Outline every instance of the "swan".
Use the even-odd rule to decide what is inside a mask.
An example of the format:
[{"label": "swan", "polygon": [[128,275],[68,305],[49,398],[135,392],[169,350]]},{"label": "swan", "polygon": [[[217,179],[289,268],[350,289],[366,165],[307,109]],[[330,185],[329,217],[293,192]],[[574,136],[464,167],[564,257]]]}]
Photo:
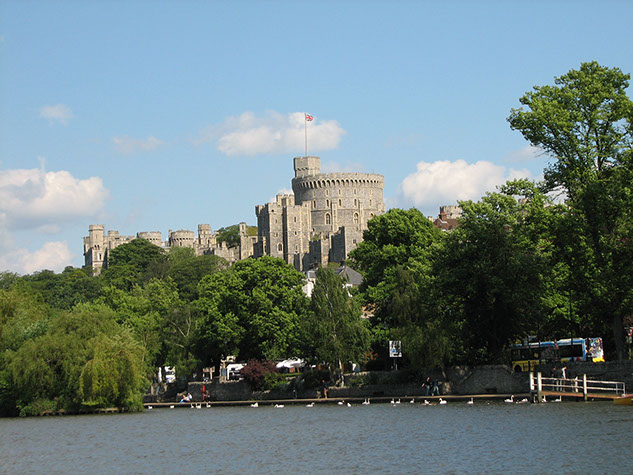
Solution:
[{"label": "swan", "polygon": [[474,401],[473,398],[470,398],[469,402],[468,400],[467,403],[469,405],[474,405]]},{"label": "swan", "polygon": [[306,407],[312,407],[314,406],[314,402],[307,404]]},{"label": "swan", "polygon": [[257,402],[250,404],[250,407],[257,408],[258,406],[258,402]]},{"label": "swan", "polygon": [[424,400],[424,405],[430,405],[430,404],[428,400]]},{"label": "swan", "polygon": [[348,402],[347,405],[348,407],[352,407],[351,403]]},{"label": "swan", "polygon": [[547,403],[546,397],[544,394],[542,397],[542,403]]},{"label": "swan", "polygon": [[210,408],[211,406],[207,401],[206,406],[206,408]]},{"label": "swan", "polygon": [[278,408],[282,408],[285,406],[280,404],[275,404],[275,406],[273,407]]},{"label": "swan", "polygon": [[170,409],[174,409],[176,407],[174,405],[170,405],[169,407]]},{"label": "swan", "polygon": [[504,402],[507,403],[514,403],[514,397],[512,394],[511,397],[509,399],[505,399]]},{"label": "swan", "polygon": [[369,398],[366,398],[364,402],[361,404],[365,405],[369,405],[370,403],[370,402]]},{"label": "swan", "polygon": [[442,399],[443,398],[439,398],[439,404],[442,405],[448,404],[447,403],[447,401]]},{"label": "swan", "polygon": [[151,406],[147,406],[148,411],[149,410],[153,409],[153,406],[149,405]]},{"label": "swan", "polygon": [[516,402],[516,404],[523,404],[529,402],[527,398],[523,398],[522,400]]},{"label": "swan", "polygon": [[415,399],[411,399],[410,404],[414,404],[415,403]]},{"label": "swan", "polygon": [[197,404],[196,407],[196,409],[201,409],[202,408],[202,404]]},{"label": "swan", "polygon": [[394,405],[395,405],[395,401],[392,397],[391,404]]},{"label": "swan", "polygon": [[559,396],[559,397],[553,400],[553,402],[562,402],[562,396]]},{"label": "swan", "polygon": [[394,403],[396,404],[400,404],[401,402],[400,398]]}]

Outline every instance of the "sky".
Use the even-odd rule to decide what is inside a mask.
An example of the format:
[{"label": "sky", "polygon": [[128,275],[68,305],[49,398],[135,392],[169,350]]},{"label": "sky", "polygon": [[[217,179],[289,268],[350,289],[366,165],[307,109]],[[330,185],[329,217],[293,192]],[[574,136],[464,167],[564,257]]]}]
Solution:
[{"label": "sky", "polygon": [[385,176],[384,196],[387,208],[417,208],[427,216],[436,216],[441,205],[457,204],[457,200],[477,200],[507,180],[520,177],[539,180],[550,159],[510,129],[506,119],[523,94],[591,60],[633,74],[633,1],[571,1],[289,1],[28,1],[1,0],[0,5],[0,270],[22,274],[83,266],[83,239],[92,223],[130,236],[142,231],[161,231],[165,240],[170,229],[197,229],[197,224],[210,224],[213,230],[241,222],[256,226],[255,206],[272,201],[277,193],[291,191],[293,157],[304,155],[304,112],[315,117],[308,125],[308,154],[321,156],[322,170],[379,173]]}]

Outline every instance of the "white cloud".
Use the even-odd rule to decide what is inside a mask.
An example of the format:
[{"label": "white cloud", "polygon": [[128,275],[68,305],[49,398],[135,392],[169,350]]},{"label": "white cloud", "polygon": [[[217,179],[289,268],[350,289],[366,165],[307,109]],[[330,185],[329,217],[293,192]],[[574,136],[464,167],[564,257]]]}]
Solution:
[{"label": "white cloud", "polygon": [[49,105],[43,106],[40,110],[40,117],[49,120],[50,124],[57,122],[66,125],[70,119],[72,119],[74,116],[71,110],[67,105],[63,104],[58,104],[56,105]]},{"label": "white cloud", "polygon": [[120,153],[125,155],[140,152],[153,150],[164,144],[164,142],[156,137],[150,136],[145,139],[136,139],[125,136],[121,137],[114,137],[112,140],[115,150]]},{"label": "white cloud", "polygon": [[[227,118],[222,125],[208,127],[202,130],[194,141],[195,145],[214,141],[218,150],[228,156],[253,156],[267,154],[288,153],[303,154],[305,147],[305,125],[303,112],[290,113],[285,115],[271,110],[266,115],[259,117],[251,112],[245,112],[239,116]],[[336,120],[323,121],[315,120],[307,123],[308,153],[334,149],[338,147],[341,138],[346,132]]]},{"label": "white cloud", "polygon": [[526,170],[509,169],[486,161],[479,161],[471,165],[463,160],[452,161],[421,162],[417,163],[417,171],[407,176],[399,186],[399,198],[397,202],[401,205],[413,205],[420,209],[427,214],[435,215],[440,205],[456,204],[460,200],[478,200],[487,192],[493,192],[497,187],[510,179],[519,178],[532,178],[531,173]]},{"label": "white cloud", "polygon": [[523,148],[515,151],[511,153],[504,157],[503,161],[508,162],[515,163],[526,162],[543,159],[544,153],[540,148],[528,145]]},{"label": "white cloud", "polygon": [[55,231],[61,223],[98,216],[103,212],[108,191],[103,185],[101,178],[93,177],[84,180],[75,178],[67,171],[47,172],[43,169],[16,169],[12,170],[0,170],[0,226],[4,226],[8,229],[38,229],[45,232]]},{"label": "white cloud", "polygon": [[67,266],[72,265],[72,261],[74,257],[66,242],[47,242],[39,249],[31,253],[25,249],[11,249],[3,253],[0,257],[0,271],[7,271],[16,272],[20,274],[28,274],[45,269],[60,272]]}]

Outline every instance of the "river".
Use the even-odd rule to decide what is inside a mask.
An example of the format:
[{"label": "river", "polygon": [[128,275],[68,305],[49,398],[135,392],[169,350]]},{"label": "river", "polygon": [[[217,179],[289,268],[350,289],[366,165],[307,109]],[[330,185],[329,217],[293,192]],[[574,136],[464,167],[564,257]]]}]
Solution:
[{"label": "river", "polygon": [[633,472],[633,452],[632,448],[633,408],[605,403],[562,402],[537,405],[479,401],[470,406],[463,402],[452,402],[443,406],[425,406],[404,402],[398,405],[380,404],[346,406],[326,405],[309,408],[299,405],[274,408],[270,406],[246,407],[154,409],[135,414],[94,415],[0,419],[0,472],[151,473],[383,473],[468,473],[501,472],[628,473]]}]

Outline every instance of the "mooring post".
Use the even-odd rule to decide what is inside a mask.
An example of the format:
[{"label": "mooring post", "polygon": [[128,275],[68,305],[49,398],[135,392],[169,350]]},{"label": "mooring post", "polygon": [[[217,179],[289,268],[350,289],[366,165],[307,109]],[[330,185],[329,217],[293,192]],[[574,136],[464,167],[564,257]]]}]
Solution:
[{"label": "mooring post", "polygon": [[587,396],[588,392],[587,387],[587,378],[586,374],[583,374],[583,397],[584,401],[586,401],[588,400]]},{"label": "mooring post", "polygon": [[540,403],[542,402],[542,376],[541,372],[537,372],[537,402]]}]

